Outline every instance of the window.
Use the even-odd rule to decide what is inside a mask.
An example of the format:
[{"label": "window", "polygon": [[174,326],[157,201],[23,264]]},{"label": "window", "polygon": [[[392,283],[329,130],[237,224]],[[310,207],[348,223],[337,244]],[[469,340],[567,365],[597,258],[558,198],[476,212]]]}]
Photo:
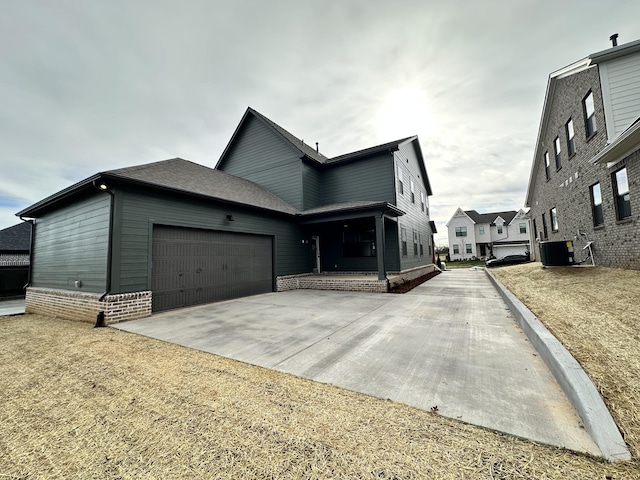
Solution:
[{"label": "window", "polygon": [[550,215],[552,230],[553,232],[557,232],[559,228],[558,224],[557,211],[556,207],[553,207],[550,211]]},{"label": "window", "polygon": [[600,226],[604,224],[601,191],[600,183],[596,183],[590,187],[590,192],[592,209],[593,221],[594,226]]},{"label": "window", "polygon": [[466,253],[468,254],[472,254],[472,244],[466,244]]},{"label": "window", "polygon": [[457,244],[453,244],[453,253],[455,254],[459,254],[459,245]]},{"label": "window", "polygon": [[584,99],[583,102],[583,109],[585,121],[585,127],[586,135],[587,139],[591,138],[595,134],[597,130],[597,126],[595,114],[595,109],[594,104],[593,93],[591,90]]},{"label": "window", "polygon": [[545,215],[546,214],[542,213],[543,235],[543,240],[546,240],[548,237],[548,233]]},{"label": "window", "polygon": [[399,165],[398,167],[398,176],[397,174],[398,180],[398,191],[402,196],[404,192],[403,175],[402,171]]},{"label": "window", "polygon": [[538,237],[538,233],[536,221],[534,218],[533,221],[534,237],[537,241]]},{"label": "window", "polygon": [[421,211],[425,211],[425,196],[424,192],[421,191],[420,193],[421,205]]},{"label": "window", "polygon": [[411,202],[414,203],[415,203],[415,195],[414,184],[413,180],[410,180],[410,184]]},{"label": "window", "polygon": [[405,228],[401,228],[401,236],[402,254],[403,256],[407,256],[407,245],[406,230]]},{"label": "window", "polygon": [[568,158],[572,157],[575,153],[575,146],[574,139],[575,133],[572,119],[570,119],[565,126],[566,135],[568,152]]},{"label": "window", "polygon": [[550,164],[548,151],[544,153],[545,167],[545,175],[547,180],[551,179],[550,178],[549,166]]},{"label": "window", "polygon": [[520,234],[525,234],[527,233],[526,224],[527,223],[519,223],[519,230]]},{"label": "window", "polygon": [[414,231],[413,234],[413,252],[414,256],[418,256],[418,233]]},{"label": "window", "polygon": [[560,142],[559,137],[556,137],[554,141],[554,148],[555,158],[556,170],[560,170],[561,168],[561,146]]},{"label": "window", "polygon": [[613,181],[614,193],[616,201],[617,220],[624,220],[630,218],[631,216],[630,196],[627,173],[626,167],[613,173]]},{"label": "window", "polygon": [[485,231],[484,226],[480,226],[479,229],[479,233],[480,235],[484,235]]},{"label": "window", "polygon": [[343,231],[343,254],[345,258],[362,257],[375,257],[375,229],[370,229],[348,228]]},{"label": "window", "polygon": [[419,233],[419,242],[420,256],[423,256],[424,254],[424,247],[422,239],[421,233]]},{"label": "window", "polygon": [[497,232],[498,234],[502,234],[503,232],[503,225],[497,225]]},{"label": "window", "polygon": [[467,235],[467,227],[455,227],[455,231],[456,237],[466,237]]}]

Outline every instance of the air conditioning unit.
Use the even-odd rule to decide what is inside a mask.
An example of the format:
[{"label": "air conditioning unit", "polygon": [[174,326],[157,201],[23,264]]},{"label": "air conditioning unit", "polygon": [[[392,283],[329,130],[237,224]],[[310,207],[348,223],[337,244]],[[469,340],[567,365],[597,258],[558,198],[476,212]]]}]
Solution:
[{"label": "air conditioning unit", "polygon": [[574,249],[572,241],[545,241],[540,243],[540,253],[543,266],[565,266],[574,265]]}]

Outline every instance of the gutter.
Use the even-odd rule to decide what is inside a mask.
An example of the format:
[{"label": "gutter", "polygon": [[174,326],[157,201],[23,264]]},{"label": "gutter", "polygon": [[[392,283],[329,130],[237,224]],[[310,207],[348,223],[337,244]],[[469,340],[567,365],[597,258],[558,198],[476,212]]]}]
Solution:
[{"label": "gutter", "polygon": [[31,224],[30,237],[29,260],[28,275],[27,284],[23,288],[26,293],[26,289],[31,286],[32,274],[33,256],[33,252],[35,232],[35,226],[36,224],[35,219],[26,219],[21,216],[19,218],[23,221]]}]

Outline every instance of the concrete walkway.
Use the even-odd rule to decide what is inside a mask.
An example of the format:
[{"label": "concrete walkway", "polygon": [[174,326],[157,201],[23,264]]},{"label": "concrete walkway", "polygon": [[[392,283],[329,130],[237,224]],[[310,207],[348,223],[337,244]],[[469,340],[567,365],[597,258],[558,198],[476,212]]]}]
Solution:
[{"label": "concrete walkway", "polygon": [[25,302],[24,298],[20,299],[12,299],[6,300],[0,299],[0,316],[4,316],[24,314],[25,312]]},{"label": "concrete walkway", "polygon": [[482,270],[459,269],[444,272],[404,295],[303,290],[268,294],[158,314],[149,318],[118,324],[117,328],[285,372],[359,392],[407,404],[425,410],[436,409],[441,415],[544,443],[599,455],[600,451],[582,426],[578,416],[551,373],[514,320],[507,306]]}]

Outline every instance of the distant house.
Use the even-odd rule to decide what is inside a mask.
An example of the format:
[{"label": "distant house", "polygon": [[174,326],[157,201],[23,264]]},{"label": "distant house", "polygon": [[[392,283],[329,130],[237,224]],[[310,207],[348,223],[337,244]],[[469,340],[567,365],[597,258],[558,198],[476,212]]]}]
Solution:
[{"label": "distant house", "polygon": [[24,288],[28,281],[28,275],[30,256],[31,224],[27,222],[22,223],[0,230],[0,296],[19,295],[24,293]]},{"label": "distant house", "polygon": [[474,210],[464,211],[459,207],[447,224],[449,244],[449,253],[451,260],[461,260],[475,258],[483,258],[499,257],[512,254],[524,254],[530,251],[530,225],[527,213],[523,210],[481,214]]},{"label": "distant house", "polygon": [[98,173],[23,210],[19,215],[35,219],[33,260],[31,285],[27,290],[26,310],[90,320],[103,311],[107,323],[145,316],[157,311],[244,296],[307,286],[312,274],[361,272],[372,274],[372,281],[341,283],[335,288],[388,291],[387,274],[433,267],[433,233],[429,217],[429,197],[432,192],[417,136],[413,136],[329,159],[250,107],[245,113],[214,169],[179,158]]},{"label": "distant house", "polygon": [[592,242],[593,258],[596,265],[636,269],[640,269],[640,201],[640,87],[640,40],[595,53],[552,73],[549,77],[525,204],[530,208],[535,238],[539,241],[574,241],[576,262],[587,260],[587,242]]}]

